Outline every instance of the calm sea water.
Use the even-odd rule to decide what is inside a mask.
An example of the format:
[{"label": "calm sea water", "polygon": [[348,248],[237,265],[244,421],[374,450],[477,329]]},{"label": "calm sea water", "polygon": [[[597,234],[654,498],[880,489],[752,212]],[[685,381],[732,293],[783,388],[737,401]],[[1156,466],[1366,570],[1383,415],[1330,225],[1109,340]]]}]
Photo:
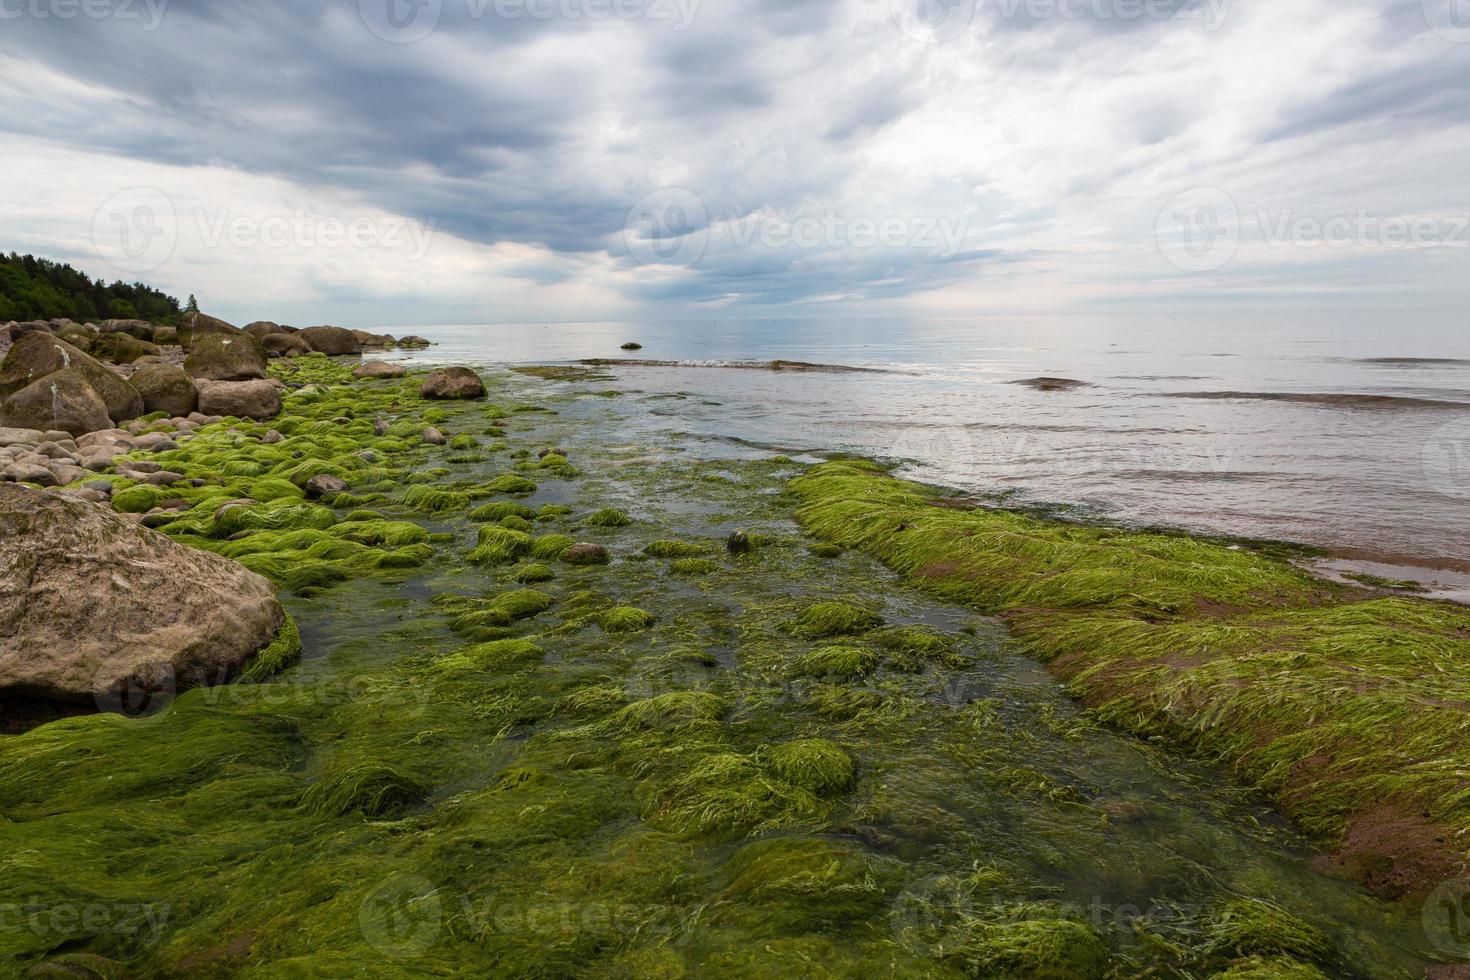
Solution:
[{"label": "calm sea water", "polygon": [[[743,440],[791,453],[839,450],[904,460],[915,477],[975,492],[1011,491],[1027,501],[1082,505],[1114,521],[1310,543],[1336,555],[1332,568],[1366,570],[1430,581],[1439,594],[1470,599],[1470,331],[1389,322],[1377,327],[1270,321],[1105,319],[745,320],[414,327],[393,331],[425,335],[439,346],[403,357],[420,362],[556,363],[591,357],[644,358],[688,362],[682,367],[616,367],[607,388],[687,396],[649,402],[653,422],[715,438]],[[884,369],[884,373],[801,373],[727,369],[714,363],[775,359]],[[1044,376],[1084,382],[1068,390],[1041,390],[1014,382]],[[626,340],[644,344],[637,354],[618,350]]]}]

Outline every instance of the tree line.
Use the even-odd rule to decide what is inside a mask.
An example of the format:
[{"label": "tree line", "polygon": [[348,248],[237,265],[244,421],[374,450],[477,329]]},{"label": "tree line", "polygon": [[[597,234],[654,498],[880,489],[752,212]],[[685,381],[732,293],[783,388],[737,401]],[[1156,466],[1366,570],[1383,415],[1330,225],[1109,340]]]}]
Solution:
[{"label": "tree line", "polygon": [[177,324],[182,311],[178,300],[141,283],[114,282],[110,284],[92,278],[68,264],[38,257],[11,252],[7,255],[0,252],[0,324],[13,320],[46,320],[63,317],[82,322],[110,319],[142,319],[164,324]]}]

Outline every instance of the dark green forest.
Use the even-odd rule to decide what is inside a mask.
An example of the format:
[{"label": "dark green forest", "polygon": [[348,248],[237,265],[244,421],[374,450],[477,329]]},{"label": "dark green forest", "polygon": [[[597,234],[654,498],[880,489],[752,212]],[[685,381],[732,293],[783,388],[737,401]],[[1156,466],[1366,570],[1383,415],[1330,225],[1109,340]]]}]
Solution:
[{"label": "dark green forest", "polygon": [[12,320],[44,320],[63,316],[81,322],[118,318],[139,318],[157,323],[176,324],[181,313],[180,301],[142,283],[106,282],[96,280],[65,263],[12,252],[0,255],[0,324]]}]

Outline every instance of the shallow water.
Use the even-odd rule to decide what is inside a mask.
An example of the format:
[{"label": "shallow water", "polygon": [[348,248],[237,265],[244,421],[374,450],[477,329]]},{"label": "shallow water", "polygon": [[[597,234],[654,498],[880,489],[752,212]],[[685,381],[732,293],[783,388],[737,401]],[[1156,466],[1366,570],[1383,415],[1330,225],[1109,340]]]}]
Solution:
[{"label": "shallow water", "polygon": [[[892,369],[892,374],[817,374],[658,367],[616,367],[610,387],[695,396],[660,408],[675,426],[796,452],[830,450],[912,460],[916,477],[974,492],[1012,491],[1033,500],[1080,505],[1116,521],[1176,526],[1214,534],[1289,540],[1322,547],[1342,557],[1391,566],[1451,597],[1470,599],[1470,398],[1470,334],[1405,323],[1370,329],[1336,323],[1096,319],[802,320],[432,326],[396,330],[423,334],[441,346],[406,356],[418,361],[554,362],[593,357],[625,357],[708,362],[782,359]],[[1083,381],[1084,387],[1050,391],[1009,383],[1044,375]],[[644,348],[628,355],[617,348],[630,339]]]}]

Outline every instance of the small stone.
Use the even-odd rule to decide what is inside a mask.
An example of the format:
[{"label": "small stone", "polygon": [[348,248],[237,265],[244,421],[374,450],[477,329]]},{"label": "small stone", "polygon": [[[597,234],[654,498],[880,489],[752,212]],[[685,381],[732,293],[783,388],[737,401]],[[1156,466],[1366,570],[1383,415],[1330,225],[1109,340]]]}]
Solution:
[{"label": "small stone", "polygon": [[752,546],[748,536],[743,530],[735,530],[728,536],[726,543],[727,551],[734,555],[745,554],[750,552]]},{"label": "small stone", "polygon": [[569,455],[566,451],[560,448],[547,447],[539,450],[537,454],[537,459],[544,459],[551,455],[556,455],[565,458]]},{"label": "small stone", "polygon": [[162,470],[162,466],[158,463],[150,461],[127,461],[119,466],[119,469],[128,472],[146,475],[154,474]]},{"label": "small stone", "polygon": [[46,487],[58,485],[57,477],[48,469],[41,465],[22,463],[11,463],[4,468],[3,475],[5,480],[16,482],[31,483]]},{"label": "small stone", "polygon": [[447,440],[443,433],[435,427],[429,426],[424,428],[422,435],[423,441],[431,445],[441,446],[446,444]]},{"label": "small stone", "polygon": [[103,479],[89,481],[83,488],[109,495],[114,491],[114,486],[111,481]]},{"label": "small stone", "polygon": [[283,442],[284,438],[283,434],[276,430],[272,429],[267,432],[262,438],[263,444],[277,444]]},{"label": "small stone", "polygon": [[374,424],[374,432],[375,436],[382,437],[387,435],[391,426],[388,421],[383,419],[377,419]]},{"label": "small stone", "polygon": [[561,557],[564,562],[571,564],[606,564],[610,558],[607,548],[594,543],[579,543],[571,546],[564,551]]},{"label": "small stone", "polygon": [[317,474],[307,480],[304,487],[307,495],[314,499],[331,496],[349,491],[350,486],[346,480],[329,474]]},{"label": "small stone", "polygon": [[157,486],[170,486],[186,479],[184,475],[176,472],[164,470],[161,470],[147,475],[141,482]]},{"label": "small stone", "polygon": [[78,466],[69,463],[55,462],[48,467],[59,483],[63,485],[72,483],[82,479],[88,475],[88,471]]}]

